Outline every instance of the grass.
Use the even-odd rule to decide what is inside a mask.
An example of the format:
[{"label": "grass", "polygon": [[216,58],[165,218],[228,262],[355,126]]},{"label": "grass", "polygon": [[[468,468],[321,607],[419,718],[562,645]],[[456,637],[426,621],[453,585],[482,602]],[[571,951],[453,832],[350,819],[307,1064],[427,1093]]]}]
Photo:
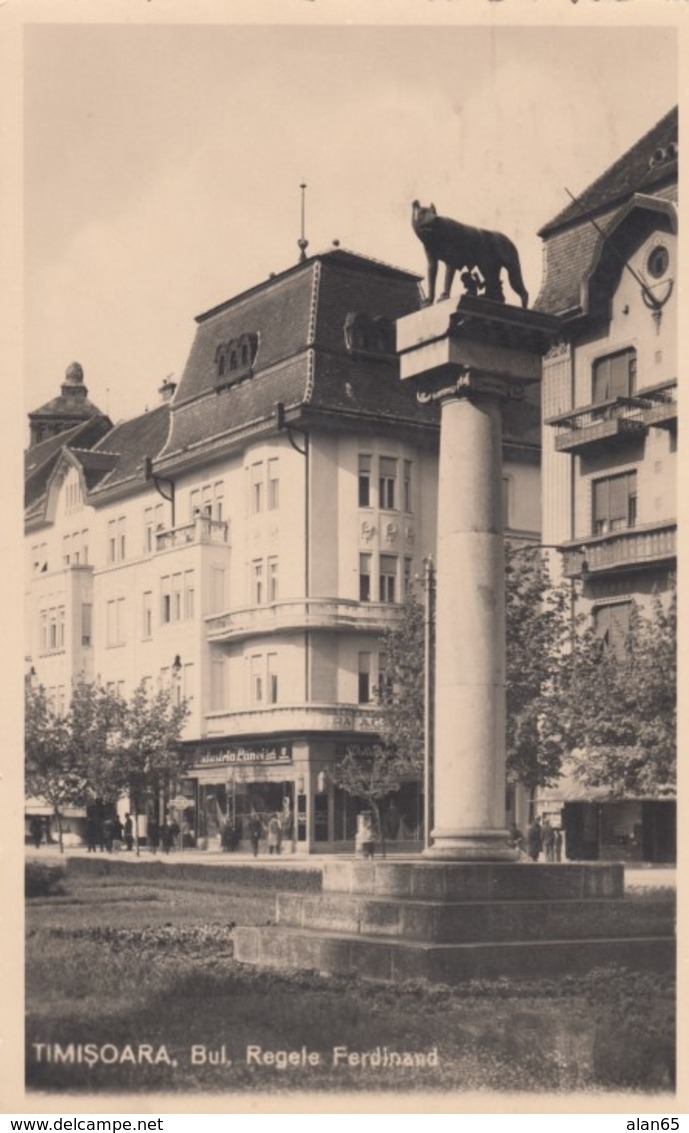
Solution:
[{"label": "grass", "polygon": [[[667,978],[634,976],[619,970],[586,977],[539,981],[487,980],[452,988],[411,983],[398,987],[306,972],[276,973],[239,965],[233,958],[232,925],[265,923],[272,918],[273,896],[193,886],[123,883],[119,877],[70,877],[67,894],[27,902],[27,1088],[71,1092],[396,1091],[593,1091],[606,1088],[667,1089],[671,1084],[672,985]],[[333,1047],[358,1052],[387,1047],[389,1051],[437,1052],[438,1065],[399,1067],[333,1065]],[[247,1047],[273,1051],[306,1051],[319,1056],[318,1065],[279,1066],[247,1063]],[[110,1058],[127,1054],[128,1045],[149,1044],[159,1062],[80,1063],[87,1043]],[[35,1044],[74,1044],[72,1062],[38,1060]],[[604,1060],[612,1036],[623,1057],[612,1064]],[[209,1052],[223,1053],[229,1062],[211,1063]],[[637,1053],[629,1075],[627,1047]]]}]

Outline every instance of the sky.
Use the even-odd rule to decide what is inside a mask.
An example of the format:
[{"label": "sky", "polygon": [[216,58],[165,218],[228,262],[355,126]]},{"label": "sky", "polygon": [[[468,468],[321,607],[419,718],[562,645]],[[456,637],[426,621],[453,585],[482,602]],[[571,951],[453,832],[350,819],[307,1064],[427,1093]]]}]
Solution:
[{"label": "sky", "polygon": [[91,399],[117,422],[158,404],[160,382],[183,371],[195,328],[194,316],[297,262],[300,230],[300,182],[306,182],[306,230],[310,253],[326,250],[336,238],[343,247],[424,274],[424,251],[410,228],[411,201],[433,202],[440,214],[507,233],[517,244],[532,303],[541,284],[541,227],[569,203],[565,188],[579,193],[677,102],[676,32],[658,27],[256,26],[38,24],[24,28],[24,173],[25,403],[28,411],[57,395],[68,364],[80,361]]}]

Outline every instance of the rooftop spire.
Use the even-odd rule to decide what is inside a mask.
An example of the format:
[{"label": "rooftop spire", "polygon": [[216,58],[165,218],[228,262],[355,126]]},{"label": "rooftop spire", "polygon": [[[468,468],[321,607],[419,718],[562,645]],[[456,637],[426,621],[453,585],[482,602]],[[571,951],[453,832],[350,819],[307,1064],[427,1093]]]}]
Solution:
[{"label": "rooftop spire", "polygon": [[307,188],[307,183],[300,183],[301,197],[301,236],[297,243],[300,250],[299,262],[306,260],[306,249],[308,246],[308,241],[305,237],[305,192]]}]

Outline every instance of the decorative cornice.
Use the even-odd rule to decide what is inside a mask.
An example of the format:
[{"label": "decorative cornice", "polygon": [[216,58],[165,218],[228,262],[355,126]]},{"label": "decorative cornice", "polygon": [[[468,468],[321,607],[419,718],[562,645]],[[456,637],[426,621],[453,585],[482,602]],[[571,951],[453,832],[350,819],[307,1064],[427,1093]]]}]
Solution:
[{"label": "decorative cornice", "polygon": [[442,403],[454,399],[485,400],[506,399],[510,398],[517,399],[523,397],[523,384],[508,377],[486,371],[477,371],[468,366],[459,366],[460,374],[454,383],[429,390],[418,390],[416,396],[421,405],[436,402]]}]

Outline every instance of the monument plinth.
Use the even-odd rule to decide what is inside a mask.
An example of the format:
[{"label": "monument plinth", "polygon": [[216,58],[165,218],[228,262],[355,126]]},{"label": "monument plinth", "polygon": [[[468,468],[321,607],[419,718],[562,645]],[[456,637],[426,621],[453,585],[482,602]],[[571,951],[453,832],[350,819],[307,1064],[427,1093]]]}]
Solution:
[{"label": "monument plinth", "polygon": [[624,898],[623,866],[615,863],[516,863],[505,826],[505,625],[502,487],[502,406],[507,399],[523,396],[525,384],[540,380],[541,359],[559,328],[556,319],[467,295],[459,303],[441,302],[399,320],[397,330],[402,380],[415,382],[420,399],[437,400],[441,408],[437,560],[434,842],[422,859],[375,861],[333,860],[323,864],[323,892],[318,895],[279,895],[274,925],[234,930],[235,958],[259,966],[353,973],[365,978],[392,980],[418,978],[453,983],[475,978],[572,974],[617,960],[631,967],[673,968],[673,905],[666,897],[638,902]]},{"label": "monument plinth", "polygon": [[456,307],[449,299],[408,316],[397,323],[397,340],[402,380],[415,383],[420,401],[438,401],[441,411],[437,547],[436,674],[433,844],[424,855],[445,860],[510,861],[517,855],[508,845],[505,817],[505,599],[502,482],[502,403],[523,396],[525,384],[540,381],[542,356],[559,327],[555,319],[466,295]]}]

